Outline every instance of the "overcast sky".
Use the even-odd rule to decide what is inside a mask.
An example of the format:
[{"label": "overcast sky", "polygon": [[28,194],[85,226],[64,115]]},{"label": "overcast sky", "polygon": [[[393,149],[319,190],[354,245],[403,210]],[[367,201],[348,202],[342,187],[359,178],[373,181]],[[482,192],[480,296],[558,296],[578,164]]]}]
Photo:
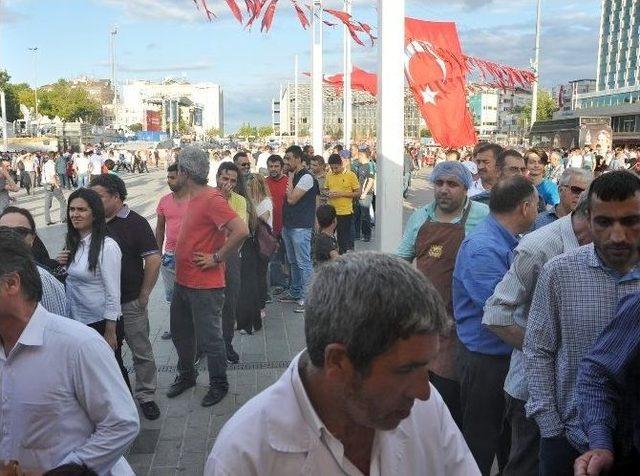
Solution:
[{"label": "overcast sky", "polygon": [[[117,23],[119,31],[117,38],[119,80],[134,79],[159,80],[167,76],[184,76],[191,81],[212,81],[222,85],[225,96],[225,129],[234,132],[243,120],[258,124],[270,124],[272,97],[278,94],[279,84],[293,78],[294,55],[299,54],[301,71],[310,71],[310,32],[301,29],[288,0],[280,0],[272,30],[265,35],[256,28],[247,31],[231,17],[225,3],[220,0],[207,0],[219,18],[210,23],[196,8],[192,0],[0,0],[0,68],[6,68],[15,82],[34,82],[33,59],[27,48],[38,46],[38,83],[42,84],[65,78],[87,75],[102,78],[109,77],[109,31]],[[536,0],[406,0],[406,14],[415,18],[456,22],[465,53],[518,67],[528,67],[533,53]],[[543,25],[540,76],[543,86],[548,87],[574,79],[595,77],[601,0],[543,0]],[[340,71],[342,59],[342,28],[325,28],[325,73],[330,74]],[[375,27],[377,21],[376,0],[355,0],[354,17]],[[353,50],[354,64],[368,70],[375,70],[376,48],[355,46]],[[325,0],[326,7],[341,8],[342,0]]]}]

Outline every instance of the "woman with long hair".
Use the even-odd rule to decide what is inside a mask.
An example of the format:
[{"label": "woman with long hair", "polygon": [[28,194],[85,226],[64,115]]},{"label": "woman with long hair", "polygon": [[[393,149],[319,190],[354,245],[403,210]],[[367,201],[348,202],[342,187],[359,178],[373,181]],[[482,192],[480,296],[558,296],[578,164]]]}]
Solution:
[{"label": "woman with long hair", "polygon": [[123,329],[116,329],[121,323],[120,284],[122,252],[114,239],[108,236],[104,207],[99,195],[91,189],[79,188],[69,196],[67,211],[67,231],[65,247],[58,256],[58,261],[67,267],[66,294],[70,317],[91,327],[101,334],[114,351],[127,385],[130,387],[126,370],[122,362],[121,349]]},{"label": "woman with long hair", "polygon": [[251,235],[244,243],[241,249],[241,298],[238,303],[237,318],[237,326],[241,333],[249,334],[262,328],[262,319],[261,312],[265,306],[267,295],[267,278],[268,258],[261,254],[257,236],[258,227],[264,224],[271,229],[273,210],[273,206],[268,188],[262,175],[256,174],[245,183],[245,197],[247,201],[247,207],[248,223]]},{"label": "woman with long hair", "polygon": [[544,178],[545,168],[549,162],[547,154],[543,149],[531,148],[525,152],[524,156],[529,179],[537,189],[540,199],[540,203],[539,207],[543,212],[546,205],[555,206],[560,202],[559,190],[557,184],[550,180]]}]

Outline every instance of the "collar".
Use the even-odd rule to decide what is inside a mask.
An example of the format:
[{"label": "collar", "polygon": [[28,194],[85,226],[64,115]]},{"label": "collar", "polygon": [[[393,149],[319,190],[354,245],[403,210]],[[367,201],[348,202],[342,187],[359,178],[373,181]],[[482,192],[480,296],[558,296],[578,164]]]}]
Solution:
[{"label": "collar", "polygon": [[120,210],[116,213],[116,217],[125,219],[126,218],[129,216],[131,209],[125,204],[124,203]]},{"label": "collar", "polygon": [[[436,214],[436,204],[435,200],[428,204],[424,207],[424,211],[426,215],[426,219],[436,222],[440,222]],[[450,223],[456,223],[460,221],[467,207],[473,205],[473,202],[466,196],[465,202],[460,212]]]},{"label": "collar", "polygon": [[313,407],[306,392],[300,376],[299,361],[301,354],[296,359],[296,365],[292,370],[291,382],[294,394],[300,408],[302,416],[313,432],[316,436],[320,437],[323,430],[328,431]]},{"label": "collar", "polygon": [[606,265],[601,259],[598,254],[593,243],[586,245],[589,247],[588,252],[588,266],[595,268],[600,268],[615,279],[619,283],[636,280],[640,280],[640,266],[636,265],[624,275]]},{"label": "collar", "polygon": [[513,234],[502,225],[495,217],[491,212],[487,218],[487,224],[499,232],[502,237],[512,248],[516,246],[519,241],[517,236]]},{"label": "collar", "polygon": [[83,245],[89,245],[91,241],[91,233],[89,234],[80,240]]},{"label": "collar", "polygon": [[47,322],[48,313],[41,304],[38,304],[27,325],[21,334],[16,344],[20,344],[26,346],[42,346],[44,342],[44,333]]}]

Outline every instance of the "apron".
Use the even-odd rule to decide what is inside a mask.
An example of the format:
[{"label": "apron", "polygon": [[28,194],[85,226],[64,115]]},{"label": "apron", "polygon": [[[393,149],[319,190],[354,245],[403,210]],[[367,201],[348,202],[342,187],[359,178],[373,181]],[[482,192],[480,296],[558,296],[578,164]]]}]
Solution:
[{"label": "apron", "polygon": [[439,223],[428,219],[419,230],[416,241],[416,261],[417,267],[431,282],[442,298],[450,320],[449,330],[440,336],[440,351],[431,369],[436,375],[452,380],[456,380],[455,363],[455,354],[458,340],[453,319],[452,286],[452,279],[457,253],[461,244],[465,237],[465,226],[471,206],[471,201],[468,202],[459,223]]}]

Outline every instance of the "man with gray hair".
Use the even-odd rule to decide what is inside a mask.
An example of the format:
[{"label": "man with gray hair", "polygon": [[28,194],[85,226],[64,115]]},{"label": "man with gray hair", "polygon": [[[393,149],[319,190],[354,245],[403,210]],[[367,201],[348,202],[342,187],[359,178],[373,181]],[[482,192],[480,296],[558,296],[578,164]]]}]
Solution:
[{"label": "man with gray hair", "polygon": [[170,310],[170,328],[173,342],[178,353],[177,376],[166,395],[171,399],[195,386],[197,374],[194,364],[196,349],[196,334],[198,347],[206,355],[209,375],[209,390],[202,401],[202,406],[211,406],[222,400],[229,390],[226,372],[227,358],[222,332],[221,313],[224,302],[225,272],[224,260],[230,255],[237,252],[244,239],[250,234],[247,225],[230,207],[220,191],[207,185],[207,178],[209,170],[209,159],[204,151],[195,147],[185,147],[178,155],[178,176],[175,183],[188,191],[190,200],[181,227],[175,249],[176,276],[174,292]]},{"label": "man with gray hair", "polygon": [[580,168],[567,168],[561,175],[558,185],[560,198],[560,202],[554,207],[539,214],[534,224],[534,229],[538,229],[563,217],[570,214],[575,210],[581,195],[589,186],[594,177],[591,171]]},{"label": "man with gray hair", "polygon": [[584,192],[577,206],[571,214],[555,221],[549,225],[525,235],[514,251],[514,256],[509,270],[486,303],[482,322],[504,342],[513,346],[509,370],[504,383],[505,401],[505,419],[512,429],[511,438],[511,446],[507,464],[502,474],[506,476],[538,476],[539,429],[535,421],[526,417],[525,404],[528,398],[527,381],[524,357],[522,349],[528,314],[538,277],[544,265],[553,257],[568,252],[591,242],[589,223],[588,201]]},{"label": "man with gray hair", "polygon": [[246,476],[315,474],[332,475],[357,474],[459,476],[480,475],[478,467],[438,392],[429,383],[429,366],[437,354],[439,333],[445,329],[447,317],[441,298],[423,275],[401,259],[383,253],[366,252],[346,254],[319,269],[310,288],[305,305],[305,332],[307,348],[297,355],[281,378],[242,407],[225,425],[219,434],[205,468],[205,476],[240,475]]}]

